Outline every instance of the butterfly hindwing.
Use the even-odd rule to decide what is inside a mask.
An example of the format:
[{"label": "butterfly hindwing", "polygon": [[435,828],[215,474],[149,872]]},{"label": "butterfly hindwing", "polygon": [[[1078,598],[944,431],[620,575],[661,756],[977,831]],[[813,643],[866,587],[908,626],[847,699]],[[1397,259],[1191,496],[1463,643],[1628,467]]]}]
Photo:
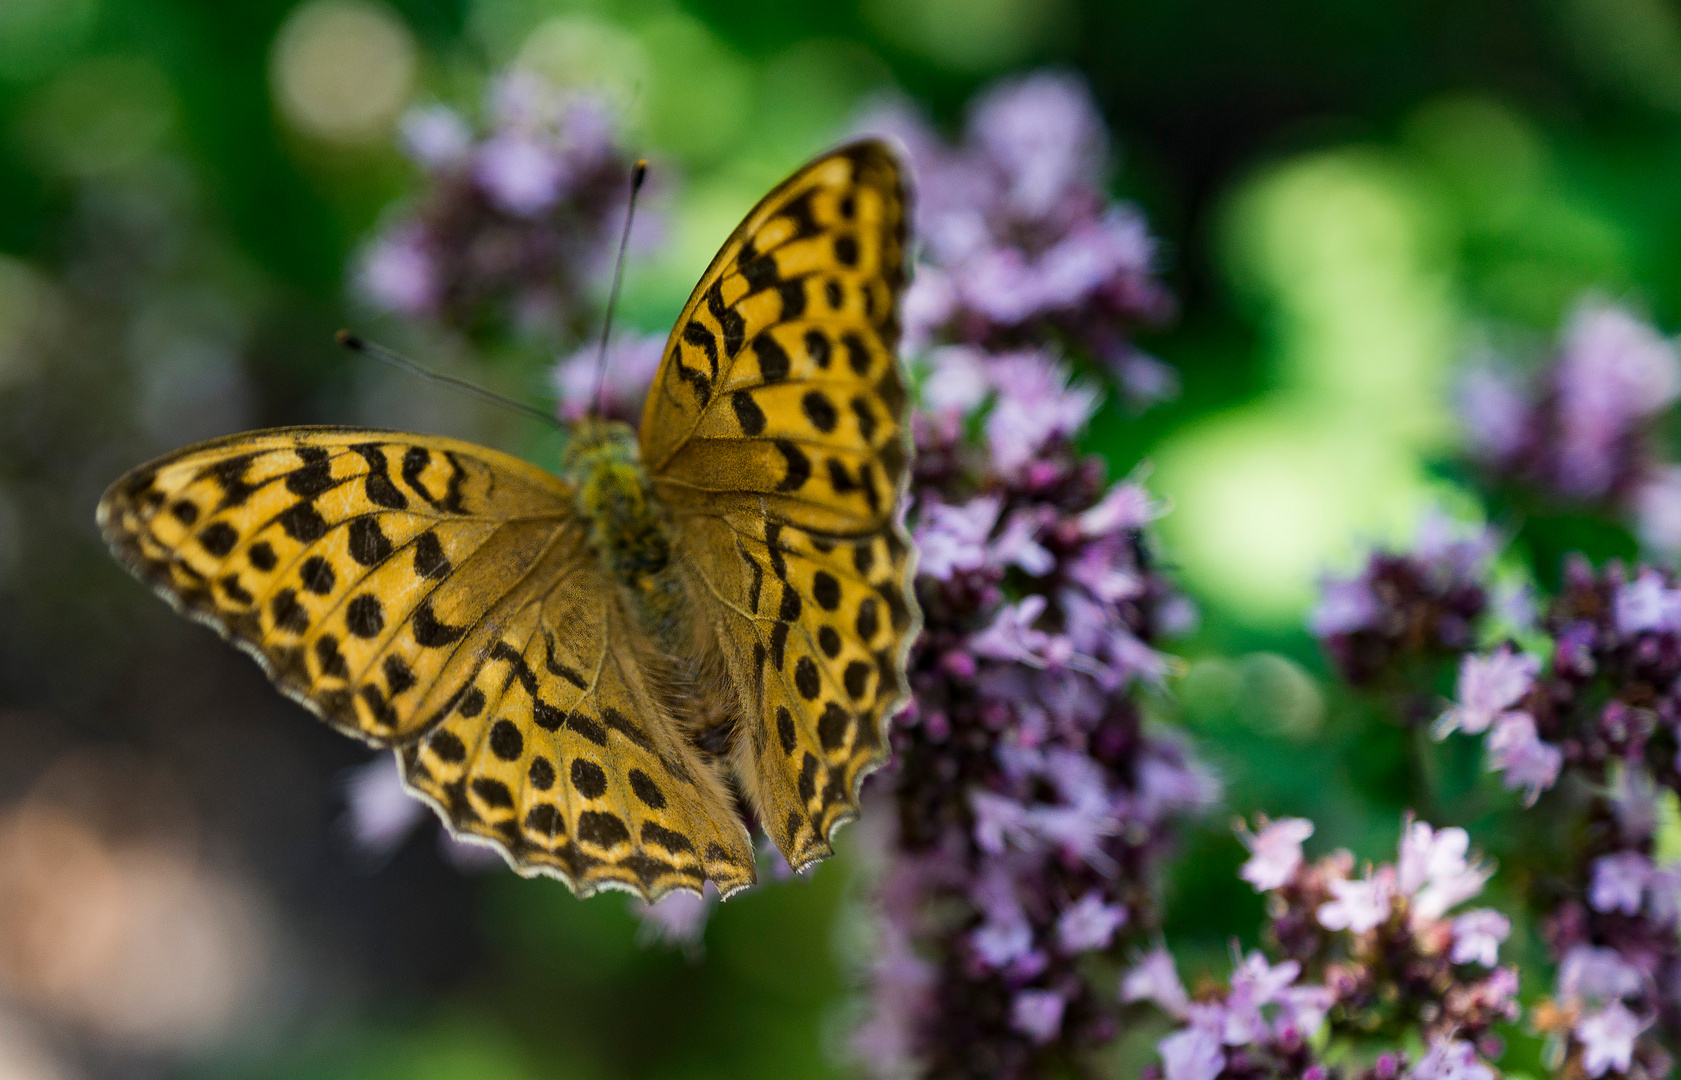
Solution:
[{"label": "butterfly hindwing", "polygon": [[432,801],[459,834],[482,838],[510,852],[521,871],[554,872],[584,896],[600,887],[621,888],[653,899],[679,887],[698,892],[708,877],[727,895],[755,880],[749,839],[713,767],[699,760],[650,686],[649,672],[660,665],[623,605],[617,589],[583,545],[583,530],[575,525],[555,576],[539,574],[511,597],[518,614],[505,621],[447,715],[425,738],[399,752],[406,783]]},{"label": "butterfly hindwing", "polygon": [[687,518],[682,527],[696,554],[687,567],[693,594],[712,594],[721,600],[710,605],[720,647],[743,704],[748,737],[737,742],[734,761],[765,827],[793,867],[802,867],[831,853],[829,838],[835,826],[856,816],[858,787],[863,777],[886,760],[889,719],[907,701],[906,662],[921,616],[906,585],[914,571],[913,553],[896,525],[889,523],[876,532],[841,541],[758,516],[731,514]]},{"label": "butterfly hindwing", "polygon": [[867,140],[813,161],[765,198],[724,246],[680,316],[643,414],[642,453],[658,493],[671,509],[691,598],[709,623],[738,693],[748,737],[736,743],[736,769],[768,832],[795,867],[827,855],[833,826],[856,815],[858,783],[887,757],[887,720],[906,701],[905,662],[921,620],[909,584],[915,560],[898,519],[909,463],[906,399],[897,353],[908,203],[897,162],[882,144]]},{"label": "butterfly hindwing", "polygon": [[[509,456],[455,440],[358,429],[298,428],[244,434],[189,447],[134,471],[114,484],[99,505],[100,526],[120,559],[177,607],[209,624],[256,656],[279,686],[336,727],[376,745],[399,747],[412,785],[431,798],[454,827],[497,843],[523,873],[552,873],[582,892],[611,883],[652,896],[711,877],[728,890],[752,880],[751,850],[717,779],[686,745],[647,689],[640,635],[619,613],[617,588],[586,550],[570,484]],[[573,770],[591,791],[592,766],[604,777],[605,791],[580,799]],[[541,758],[556,776],[540,789]],[[452,738],[462,753],[448,761]]]}]

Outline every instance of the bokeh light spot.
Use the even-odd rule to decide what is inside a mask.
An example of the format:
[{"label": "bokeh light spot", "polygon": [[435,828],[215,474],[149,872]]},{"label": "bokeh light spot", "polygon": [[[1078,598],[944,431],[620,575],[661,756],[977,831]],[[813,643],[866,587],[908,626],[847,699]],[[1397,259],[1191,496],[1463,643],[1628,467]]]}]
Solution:
[{"label": "bokeh light spot", "polygon": [[950,69],[967,72],[993,71],[1030,57],[1067,24],[1068,6],[1060,0],[864,0],[863,13],[873,28],[889,41]]},{"label": "bokeh light spot", "polygon": [[1160,522],[1166,543],[1180,556],[1186,575],[1201,598],[1246,620],[1282,628],[1297,626],[1313,597],[1316,575],[1362,537],[1391,531],[1409,525],[1429,499],[1413,454],[1373,438],[1370,431],[1357,427],[1327,425],[1322,413],[1263,405],[1210,419],[1175,436],[1159,450],[1158,490],[1173,500],[1174,510]]},{"label": "bokeh light spot", "polygon": [[324,142],[359,144],[383,139],[410,95],[416,71],[416,45],[408,28],[389,7],[366,0],[312,0],[296,9],[278,31],[272,47],[270,73],[272,90],[279,112],[298,130]]},{"label": "bokeh light spot", "polygon": [[527,38],[518,53],[517,66],[534,72],[559,89],[588,89],[603,94],[619,111],[626,124],[633,125],[639,121],[644,105],[642,93],[649,81],[650,65],[648,51],[637,37],[619,25],[585,14],[572,14],[544,20]]}]

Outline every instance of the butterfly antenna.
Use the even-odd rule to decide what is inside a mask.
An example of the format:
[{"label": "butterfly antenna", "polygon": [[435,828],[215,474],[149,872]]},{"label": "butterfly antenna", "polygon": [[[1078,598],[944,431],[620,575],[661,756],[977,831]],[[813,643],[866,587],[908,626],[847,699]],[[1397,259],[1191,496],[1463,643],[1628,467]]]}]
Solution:
[{"label": "butterfly antenna", "polygon": [[646,177],[648,166],[646,159],[640,159],[635,162],[632,172],[630,196],[624,225],[619,244],[612,283],[598,349],[597,372],[593,410],[596,416],[604,415],[605,372],[607,349],[611,327],[622,282],[628,244],[638,196]]},{"label": "butterfly antenna", "polygon": [[459,378],[435,372],[394,351],[363,339],[348,330],[340,329],[335,336],[337,343],[348,350],[373,357],[423,379],[458,389],[497,406],[532,417],[548,425],[564,431],[566,427],[559,419],[540,409],[508,398]]}]

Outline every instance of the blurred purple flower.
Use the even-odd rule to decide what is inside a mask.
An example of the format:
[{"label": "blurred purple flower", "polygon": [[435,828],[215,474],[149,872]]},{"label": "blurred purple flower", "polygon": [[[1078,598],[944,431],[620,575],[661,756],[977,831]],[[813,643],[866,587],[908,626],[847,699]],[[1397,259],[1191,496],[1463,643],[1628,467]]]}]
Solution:
[{"label": "blurred purple flower", "polygon": [[[640,421],[643,403],[664,354],[665,337],[656,335],[627,334],[616,338],[608,345],[602,388],[603,416],[635,425]],[[586,345],[561,360],[551,371],[558,402],[558,414],[563,420],[576,421],[591,412],[598,374],[598,345]]]},{"label": "blurred purple flower", "polygon": [[1023,990],[1016,995],[1011,1007],[1011,1027],[1029,1036],[1035,1043],[1043,1045],[1055,1041],[1060,1031],[1067,1002],[1059,993],[1047,990]]},{"label": "blurred purple flower", "polygon": [[1280,887],[1293,876],[1303,861],[1302,843],[1314,833],[1313,822],[1300,818],[1287,818],[1264,823],[1258,832],[1250,834],[1245,827],[1240,827],[1239,836],[1252,855],[1240,869],[1240,876],[1258,892],[1268,892]]},{"label": "blurred purple flower", "polygon": [[1004,348],[1025,340],[1060,339],[1111,371],[1129,400],[1140,407],[1171,396],[1178,386],[1172,371],[1133,347],[1126,336],[1138,326],[1160,322],[1172,312],[1172,300],[1156,278],[1157,244],[1134,207],[1109,201],[1103,190],[1108,147],[1103,123],[1084,83],[1072,74],[1043,73],[996,85],[973,104],[962,145],[948,147],[913,109],[898,103],[880,103],[861,122],[862,129],[897,138],[906,147],[918,182],[917,229],[928,266],[919,271],[906,299],[907,339],[913,351],[942,340]]},{"label": "blurred purple flower", "polygon": [[[1359,688],[1409,688],[1418,667],[1456,658],[1475,642],[1475,626],[1490,608],[1489,569],[1497,541],[1489,530],[1459,525],[1433,512],[1421,520],[1411,553],[1378,548],[1369,553],[1359,573],[1346,577],[1326,574],[1320,581],[1320,597],[1308,624],[1343,678]],[[1428,702],[1416,699],[1400,710],[1408,722],[1424,719],[1417,714]]]},{"label": "blurred purple flower", "polygon": [[1123,976],[1120,989],[1121,1001],[1128,1002],[1151,1001],[1171,1017],[1184,1019],[1191,1001],[1178,974],[1174,959],[1164,947],[1157,946]]},{"label": "blurred purple flower", "polygon": [[1590,905],[1597,911],[1607,912],[1619,911],[1627,915],[1635,915],[1640,911],[1648,884],[1655,869],[1647,856],[1635,851],[1624,851],[1601,857],[1593,863],[1592,879],[1588,896]]},{"label": "blurred purple flower", "polygon": [[1363,880],[1334,880],[1328,883],[1334,900],[1318,907],[1317,916],[1320,925],[1332,930],[1347,930],[1356,934],[1365,933],[1387,920],[1391,914],[1395,890],[1393,869],[1385,867]]},{"label": "blurred purple flower", "polygon": [[347,807],[345,820],[352,842],[358,850],[380,857],[389,856],[425,818],[426,806],[405,790],[394,754],[382,753],[347,774],[344,790]]},{"label": "blurred purple flower", "polygon": [[1669,466],[1655,459],[1651,436],[1654,419],[1681,395],[1681,361],[1673,344],[1626,308],[1592,296],[1580,300],[1565,323],[1553,362],[1528,388],[1487,366],[1474,370],[1462,385],[1460,408],[1471,456],[1498,482],[1522,484],[1554,502],[1604,507],[1637,514],[1642,530],[1658,541],[1680,536],[1669,521]]},{"label": "blurred purple flower", "polygon": [[[860,1054],[876,1074],[1038,1076],[1106,1041],[1113,1032],[1115,997],[1090,985],[1090,954],[1115,951],[1155,925],[1153,876],[1170,841],[1169,824],[1212,800],[1212,781],[1173,738],[1148,728],[1131,688],[1164,679],[1168,662],[1156,649],[1163,634],[1194,623],[1189,605],[1156,570],[1145,529],[1162,512],[1139,482],[1108,483],[1098,462],[1076,456],[1073,445],[1097,405],[1097,396],[1029,334],[1010,341],[948,337],[949,344],[922,354],[912,519],[920,554],[918,589],[926,624],[910,665],[915,707],[894,729],[895,763],[878,792],[897,803],[897,832],[887,854],[882,914],[886,938],[910,943],[935,971],[906,1024],[888,1019],[886,1009],[907,1009],[898,985],[874,989],[861,1036],[879,1032],[896,1041],[893,1055],[871,1046]],[[942,220],[952,243],[964,216],[950,203]],[[924,173],[922,195],[936,201],[969,196],[930,190]],[[942,263],[919,278],[937,281]]]},{"label": "blurred purple flower", "polygon": [[1481,734],[1529,693],[1540,670],[1540,659],[1526,654],[1514,654],[1509,646],[1503,645],[1487,656],[1468,654],[1462,659],[1458,680],[1457,701],[1432,727],[1432,735],[1439,740],[1456,730],[1469,734]]},{"label": "blurred purple flower", "polygon": [[473,143],[472,129],[454,109],[441,105],[412,109],[402,117],[399,126],[400,141],[404,151],[415,163],[432,172],[442,172],[459,166],[466,157]]},{"label": "blurred purple flower", "polygon": [[1452,923],[1453,941],[1452,961],[1457,964],[1477,963],[1493,969],[1498,962],[1498,948],[1510,934],[1511,922],[1507,916],[1492,909],[1479,909],[1459,915]]},{"label": "blurred purple flower", "polygon": [[1582,1066],[1587,1076],[1597,1078],[1609,1071],[1627,1073],[1631,1066],[1637,1038],[1652,1022],[1638,1018],[1619,1001],[1614,1001],[1602,1009],[1585,1014],[1575,1025],[1573,1031],[1583,1048]]},{"label": "blurred purple flower", "polygon": [[554,342],[569,344],[581,337],[590,317],[590,298],[621,223],[631,164],[614,144],[612,118],[602,103],[590,96],[557,91],[529,72],[513,72],[494,81],[487,110],[488,130],[474,131],[460,115],[442,105],[413,110],[400,123],[400,140],[406,154],[425,170],[428,187],[414,204],[392,218],[366,243],[356,259],[355,290],[371,305],[412,319],[439,323],[473,333],[510,329],[547,335]]},{"label": "blurred purple flower", "polygon": [[1479,1058],[1475,1046],[1466,1040],[1442,1039],[1433,1043],[1426,1054],[1407,1075],[1410,1080],[1497,1080],[1498,1074]]}]

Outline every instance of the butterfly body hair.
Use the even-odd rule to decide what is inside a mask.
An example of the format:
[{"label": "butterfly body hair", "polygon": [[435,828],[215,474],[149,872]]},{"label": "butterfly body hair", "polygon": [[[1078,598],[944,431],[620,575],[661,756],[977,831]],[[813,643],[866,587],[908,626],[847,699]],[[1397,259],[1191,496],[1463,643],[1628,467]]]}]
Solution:
[{"label": "butterfly body hair", "polygon": [[562,474],[575,486],[578,511],[588,524],[590,545],[609,573],[628,591],[645,627],[659,642],[671,644],[677,630],[682,587],[671,568],[672,536],[669,514],[654,493],[650,478],[642,465],[636,435],[625,423],[588,417],[577,424],[562,459]]}]

